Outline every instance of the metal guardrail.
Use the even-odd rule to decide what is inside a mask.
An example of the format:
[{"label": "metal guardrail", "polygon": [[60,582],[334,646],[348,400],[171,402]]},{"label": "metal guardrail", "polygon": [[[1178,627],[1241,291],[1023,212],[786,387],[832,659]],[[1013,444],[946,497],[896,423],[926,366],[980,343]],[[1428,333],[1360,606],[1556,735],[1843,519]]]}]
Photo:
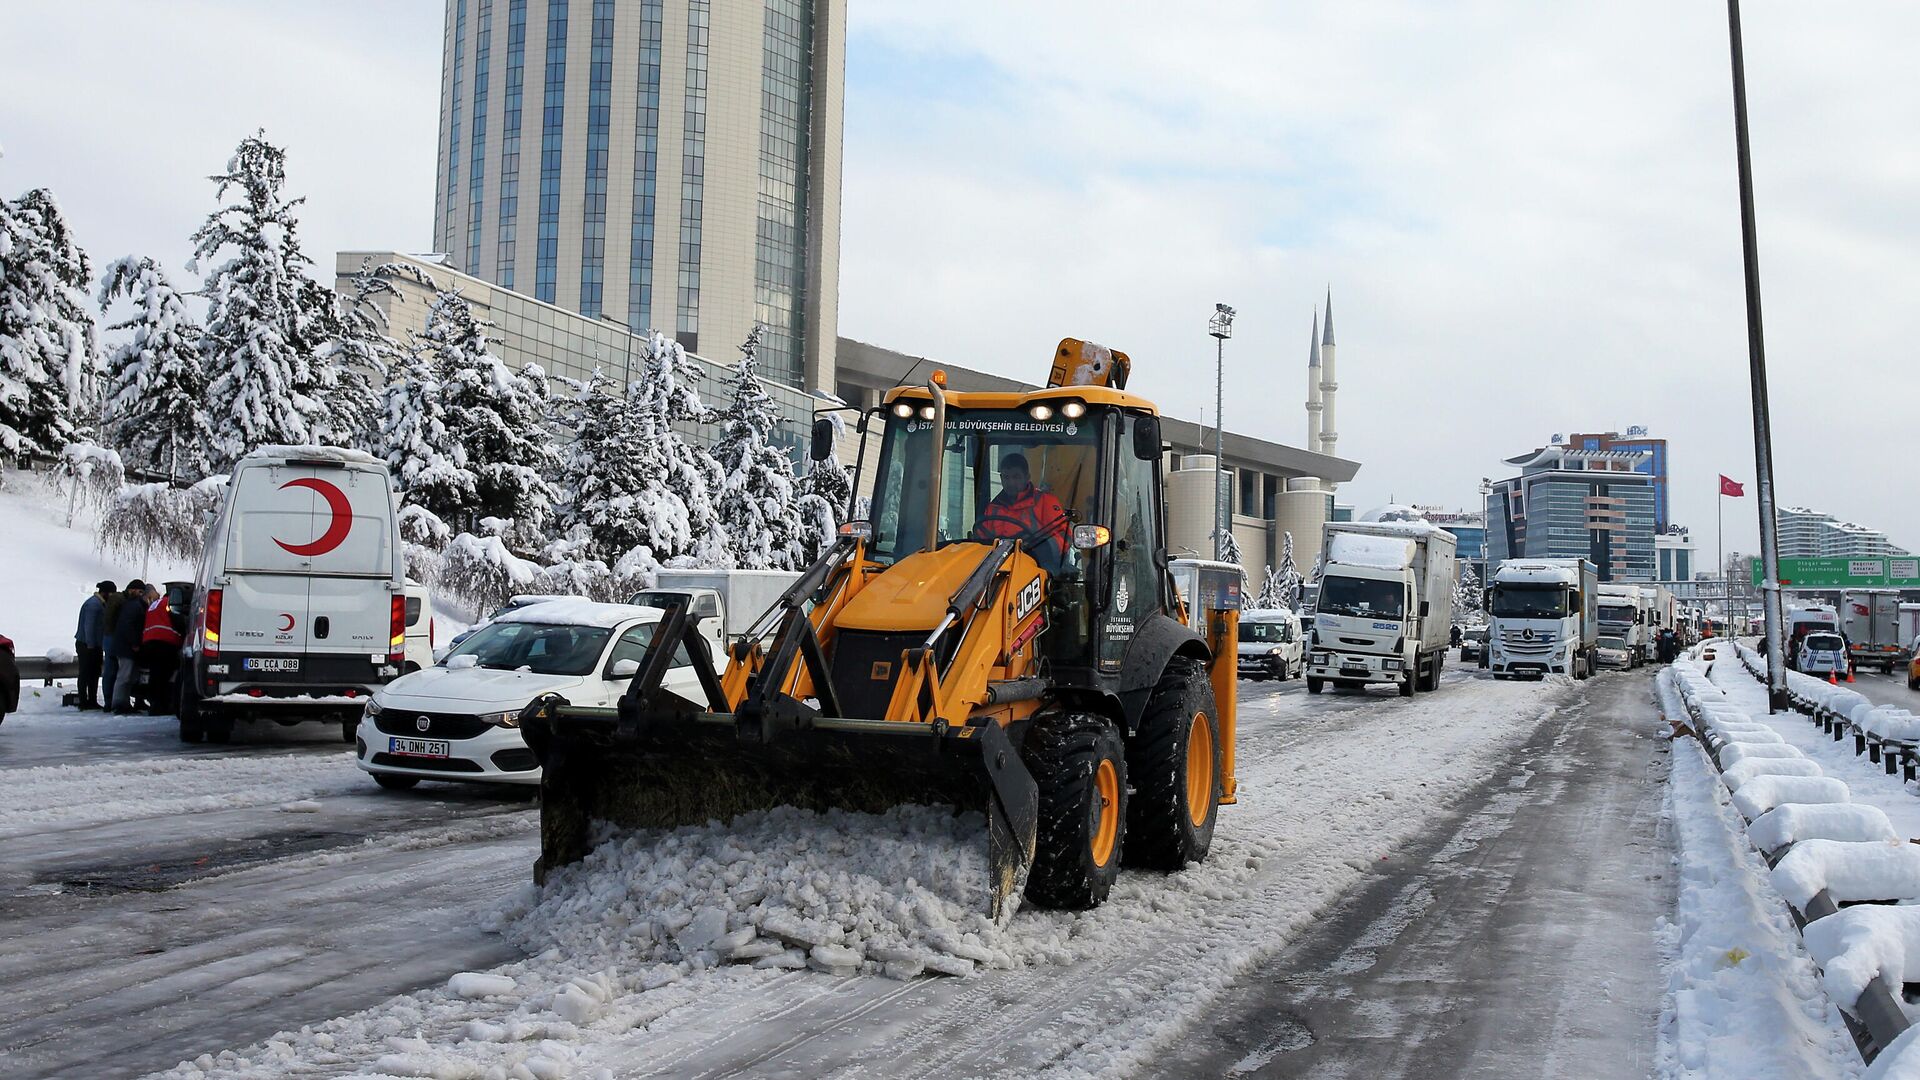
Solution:
[{"label": "metal guardrail", "polygon": [[[1876,975],[1862,991],[1851,1012],[1844,1008],[1838,1010],[1864,1062],[1869,1063],[1912,1025],[1901,1006],[1904,988],[1891,985],[1883,975]],[[1803,935],[1807,925],[1838,912],[1841,908],[1823,888],[1808,903],[1804,912],[1795,910],[1791,902],[1787,904],[1789,916]],[[1686,704],[1702,746],[1717,770],[1724,771],[1720,758],[1720,750],[1726,743],[1718,739],[1691,704]],[[1759,852],[1770,868],[1778,864],[1794,846],[1790,843],[1773,852]],[[1735,649],[1734,654],[1748,671],[1764,680],[1764,675],[1755,672],[1745,656]],[[1889,757],[1888,773],[1894,771]],[[1717,662],[1717,657],[1707,663]]]},{"label": "metal guardrail", "polygon": [[[1856,755],[1866,755],[1872,763],[1882,765],[1887,775],[1900,775],[1906,781],[1920,780],[1920,743],[1888,738],[1861,728],[1848,717],[1832,711],[1823,704],[1794,691],[1789,679],[1788,698],[1795,710],[1806,715],[1836,742],[1841,742],[1851,736]],[[1764,684],[1767,674],[1756,666],[1746,653],[1736,650],[1736,654],[1747,672]]]},{"label": "metal guardrail", "polygon": [[25,656],[16,658],[16,665],[20,679],[24,682],[37,679],[42,681],[44,686],[51,686],[59,679],[78,679],[78,660],[56,661],[45,657]]}]

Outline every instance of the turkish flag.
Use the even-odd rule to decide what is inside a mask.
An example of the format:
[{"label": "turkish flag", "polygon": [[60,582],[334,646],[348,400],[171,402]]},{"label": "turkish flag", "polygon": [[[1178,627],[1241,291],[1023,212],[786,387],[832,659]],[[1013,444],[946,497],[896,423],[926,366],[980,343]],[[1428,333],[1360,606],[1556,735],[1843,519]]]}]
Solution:
[{"label": "turkish flag", "polygon": [[1719,494],[1723,496],[1744,497],[1743,485],[1720,474],[1719,479],[1720,487]]}]

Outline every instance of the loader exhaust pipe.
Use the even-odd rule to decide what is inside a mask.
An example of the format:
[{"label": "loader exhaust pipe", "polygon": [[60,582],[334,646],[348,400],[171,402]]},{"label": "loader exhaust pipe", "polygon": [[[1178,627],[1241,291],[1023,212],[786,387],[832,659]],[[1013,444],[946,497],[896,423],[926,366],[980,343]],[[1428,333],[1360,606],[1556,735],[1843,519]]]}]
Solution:
[{"label": "loader exhaust pipe", "polygon": [[946,423],[946,399],[943,387],[936,381],[931,380],[926,384],[933,398],[934,413],[931,446],[932,459],[929,480],[927,540],[924,550],[931,551],[939,548],[943,490],[944,439]]}]

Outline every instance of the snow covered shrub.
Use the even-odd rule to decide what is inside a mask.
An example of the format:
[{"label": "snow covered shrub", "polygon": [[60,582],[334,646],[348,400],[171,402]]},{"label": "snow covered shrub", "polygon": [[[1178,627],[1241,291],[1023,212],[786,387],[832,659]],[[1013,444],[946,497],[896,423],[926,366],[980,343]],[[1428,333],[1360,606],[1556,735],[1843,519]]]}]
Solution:
[{"label": "snow covered shrub", "polygon": [[207,531],[224,498],[228,477],[220,474],[183,489],[160,483],[123,486],[102,518],[96,534],[96,544],[100,550],[133,559],[157,554],[194,564],[201,559]]},{"label": "snow covered shrub", "polygon": [[484,611],[497,607],[516,594],[540,591],[536,586],[541,576],[541,567],[532,561],[515,556],[498,535],[477,536],[470,533],[460,533],[450,539],[442,555],[437,576],[439,587],[470,602],[478,609]]},{"label": "snow covered shrub", "polygon": [[69,495],[67,526],[71,527],[74,510],[80,506],[96,511],[109,505],[126,481],[121,458],[115,451],[87,443],[71,443],[63,447],[55,467],[48,475],[48,485]]},{"label": "snow covered shrub", "polygon": [[402,543],[408,576],[418,582],[431,585],[437,582],[440,571],[442,554],[453,532],[438,516],[420,506],[406,502],[398,511],[398,533]]}]

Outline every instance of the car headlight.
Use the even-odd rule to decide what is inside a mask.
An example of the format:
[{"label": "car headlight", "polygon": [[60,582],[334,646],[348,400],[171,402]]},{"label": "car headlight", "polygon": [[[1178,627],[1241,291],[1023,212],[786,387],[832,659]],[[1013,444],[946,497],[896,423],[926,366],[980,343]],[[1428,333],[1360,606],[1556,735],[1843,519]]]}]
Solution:
[{"label": "car headlight", "polygon": [[373,699],[369,698],[366,703],[364,709],[364,715],[369,718],[377,717],[384,712],[383,708]]},{"label": "car headlight", "polygon": [[520,710],[513,710],[482,714],[478,718],[488,724],[505,728],[518,728],[520,720]]},{"label": "car headlight", "polygon": [[1278,646],[1273,646],[1268,651],[1268,656],[1280,656],[1282,649]]}]

